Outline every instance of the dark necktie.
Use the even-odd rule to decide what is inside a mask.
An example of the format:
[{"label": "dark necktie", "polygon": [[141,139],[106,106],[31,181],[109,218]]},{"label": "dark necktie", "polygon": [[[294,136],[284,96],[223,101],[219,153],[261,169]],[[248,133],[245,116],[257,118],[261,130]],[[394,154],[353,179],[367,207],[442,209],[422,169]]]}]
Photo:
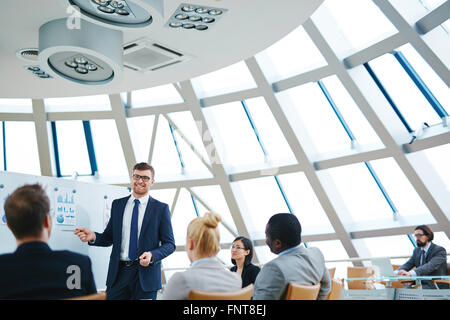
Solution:
[{"label": "dark necktie", "polygon": [[421,249],[420,265],[421,267],[425,262],[425,250]]},{"label": "dark necktie", "polygon": [[131,261],[137,260],[138,235],[138,223],[139,205],[140,203],[138,199],[133,200],[135,203],[132,214],[130,233],[129,252],[128,256]]}]

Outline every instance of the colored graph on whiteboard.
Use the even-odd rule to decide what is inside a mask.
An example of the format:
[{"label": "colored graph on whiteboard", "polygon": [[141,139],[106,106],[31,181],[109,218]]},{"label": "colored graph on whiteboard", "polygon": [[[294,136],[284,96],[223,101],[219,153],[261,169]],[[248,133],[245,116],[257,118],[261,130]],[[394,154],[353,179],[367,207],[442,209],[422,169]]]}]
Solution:
[{"label": "colored graph on whiteboard", "polygon": [[76,225],[76,194],[70,189],[60,188],[55,193],[55,208],[54,208],[56,224],[61,225]]}]

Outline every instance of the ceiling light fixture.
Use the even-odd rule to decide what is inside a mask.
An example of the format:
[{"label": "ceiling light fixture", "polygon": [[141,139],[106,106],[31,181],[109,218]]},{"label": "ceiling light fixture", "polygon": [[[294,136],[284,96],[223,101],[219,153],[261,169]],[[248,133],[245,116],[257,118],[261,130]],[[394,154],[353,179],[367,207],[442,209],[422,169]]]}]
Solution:
[{"label": "ceiling light fixture", "polygon": [[68,29],[66,26],[66,19],[62,18],[48,22],[40,27],[39,32],[39,61],[42,68],[49,74],[55,77],[59,76],[77,83],[85,85],[87,84],[98,85],[119,81],[122,74],[122,56],[123,36],[122,31],[110,29],[82,20],[80,29]]},{"label": "ceiling light fixture", "polygon": [[[213,7],[209,7],[201,5],[187,4],[183,3],[179,5],[179,6],[168,20],[165,25],[166,27],[182,29],[193,29],[203,31],[210,29],[215,23],[219,19],[224,15],[227,9],[217,8]],[[189,23],[183,23],[179,20],[189,20]]]},{"label": "ceiling light fixture", "polygon": [[99,23],[116,29],[131,28],[139,28],[149,26],[155,18],[162,20],[163,12],[163,0],[68,0],[69,4],[83,15],[84,18],[93,23]]}]

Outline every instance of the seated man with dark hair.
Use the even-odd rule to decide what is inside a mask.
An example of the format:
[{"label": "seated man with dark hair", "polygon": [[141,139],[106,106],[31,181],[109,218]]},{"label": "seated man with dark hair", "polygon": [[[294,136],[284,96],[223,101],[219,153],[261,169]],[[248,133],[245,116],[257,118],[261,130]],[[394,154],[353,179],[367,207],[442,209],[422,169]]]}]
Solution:
[{"label": "seated man with dark hair", "polygon": [[[415,235],[417,247],[414,250],[410,259],[396,270],[396,272],[400,277],[401,275],[408,276],[422,276],[443,275],[447,275],[447,262],[446,249],[431,242],[434,238],[434,234],[430,227],[423,225],[415,227],[414,237]],[[428,280],[421,280],[422,288],[425,289],[436,289],[436,287],[432,281]],[[448,289],[449,285],[445,283],[438,283],[439,289]]]},{"label": "seated man with dark hair", "polygon": [[285,298],[287,288],[290,282],[305,285],[315,285],[320,283],[320,290],[318,296],[319,300],[325,299],[331,289],[331,278],[325,264],[324,258],[320,250],[314,247],[308,248],[300,246],[301,240],[301,226],[297,218],[294,214],[286,213],[272,215],[266,226],[266,243],[272,252],[278,255],[278,257],[265,264],[257,276],[255,283],[253,297],[254,300],[279,300]]},{"label": "seated man with dark hair", "polygon": [[4,205],[7,225],[14,235],[17,242],[17,248],[15,253],[0,255],[0,299],[57,299],[81,296],[97,292],[91,268],[91,262],[89,257],[68,251],[53,251],[47,244],[51,233],[52,223],[50,213],[50,201],[41,185],[35,184],[22,186],[14,191],[7,199]]}]

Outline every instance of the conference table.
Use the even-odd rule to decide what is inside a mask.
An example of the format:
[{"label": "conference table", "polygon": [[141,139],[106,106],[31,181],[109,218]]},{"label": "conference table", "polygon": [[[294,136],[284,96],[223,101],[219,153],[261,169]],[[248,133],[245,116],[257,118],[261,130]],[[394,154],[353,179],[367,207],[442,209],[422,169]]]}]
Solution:
[{"label": "conference table", "polygon": [[[422,289],[421,281],[426,280],[445,280],[450,281],[450,276],[417,276],[413,277],[401,276],[386,276],[358,278],[345,278],[344,280],[347,284],[342,292],[341,297],[342,300],[450,300],[450,289],[439,289],[436,285],[436,289]],[[364,281],[369,285],[373,287],[373,289],[348,289],[348,283],[352,281]],[[406,287],[402,288],[392,288],[391,284],[399,280]],[[412,288],[411,284],[415,282],[415,288]]]}]

